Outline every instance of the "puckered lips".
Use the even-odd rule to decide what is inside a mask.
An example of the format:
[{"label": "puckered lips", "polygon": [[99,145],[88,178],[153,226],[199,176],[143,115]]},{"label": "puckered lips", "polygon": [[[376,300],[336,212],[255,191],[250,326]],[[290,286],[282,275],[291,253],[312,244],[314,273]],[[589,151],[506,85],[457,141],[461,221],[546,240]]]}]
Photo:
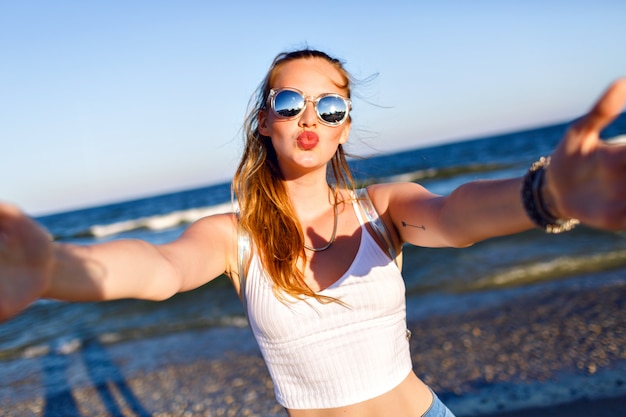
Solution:
[{"label": "puckered lips", "polygon": [[297,138],[297,142],[300,149],[307,151],[312,149],[318,144],[319,140],[319,136],[315,132],[309,131],[303,131]]}]

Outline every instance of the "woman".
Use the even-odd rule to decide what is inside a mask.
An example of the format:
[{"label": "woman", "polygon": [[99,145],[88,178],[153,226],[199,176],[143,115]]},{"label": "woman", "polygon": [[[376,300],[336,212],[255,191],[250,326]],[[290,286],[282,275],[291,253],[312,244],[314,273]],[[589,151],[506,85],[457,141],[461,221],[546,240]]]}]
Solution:
[{"label": "woman", "polygon": [[[580,221],[592,227],[614,230],[626,228],[626,148],[600,143],[598,132],[618,114],[626,101],[626,79],[615,82],[586,117],[574,124],[550,159],[534,166],[524,178],[466,183],[448,196],[437,196],[414,183],[378,184],[357,198],[341,146],[347,142],[351,124],[350,79],[340,62],[319,51],[306,50],[278,55],[266,77],[246,123],[246,148],[233,182],[241,213],[209,216],[192,224],[177,240],[160,246],[129,239],[89,246],[50,243],[45,231],[11,205],[0,206],[0,319],[7,319],[39,297],[79,301],[131,298],[163,300],[179,292],[195,289],[223,273],[228,275],[246,307],[250,324],[272,375],[278,400],[293,417],[372,416],[449,416],[453,415],[411,370],[404,311],[404,288],[395,255],[404,243],[433,247],[464,247],[487,238],[519,232],[537,225],[555,232],[566,231]],[[377,214],[383,226],[375,229]],[[370,198],[376,211],[366,205]]]}]

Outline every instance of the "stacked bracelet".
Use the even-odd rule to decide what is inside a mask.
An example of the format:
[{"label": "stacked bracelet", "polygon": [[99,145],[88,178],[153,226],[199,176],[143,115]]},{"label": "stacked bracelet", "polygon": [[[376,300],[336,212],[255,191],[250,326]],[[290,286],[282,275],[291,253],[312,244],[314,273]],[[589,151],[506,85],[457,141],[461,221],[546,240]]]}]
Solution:
[{"label": "stacked bracelet", "polygon": [[556,234],[572,230],[576,225],[580,223],[577,219],[560,219],[555,216],[547,209],[542,197],[541,191],[544,183],[545,169],[550,163],[550,158],[541,157],[539,160],[532,164],[526,175],[524,176],[521,193],[523,205],[529,218],[540,228],[544,229],[548,233]]}]

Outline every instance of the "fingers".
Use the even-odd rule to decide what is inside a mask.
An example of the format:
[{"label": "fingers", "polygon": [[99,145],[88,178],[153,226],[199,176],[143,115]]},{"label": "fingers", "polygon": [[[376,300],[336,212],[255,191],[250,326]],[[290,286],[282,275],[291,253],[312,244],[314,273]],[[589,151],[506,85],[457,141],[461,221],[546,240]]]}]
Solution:
[{"label": "fingers", "polygon": [[21,211],[16,207],[12,205],[6,203],[0,202],[0,238],[6,235],[6,230],[9,226],[15,219],[21,215]]},{"label": "fingers", "polygon": [[0,216],[7,214],[9,214],[13,215],[17,212],[19,212],[19,209],[11,204],[0,201]]},{"label": "fingers", "polygon": [[8,239],[8,234],[7,229],[8,219],[12,217],[14,213],[13,214],[14,209],[12,206],[0,202],[0,249],[1,251],[6,244]]},{"label": "fingers", "polygon": [[612,84],[608,88],[591,109],[588,114],[578,121],[574,126],[577,130],[584,132],[599,132],[605,127],[622,112],[626,103],[626,77],[617,80]]},{"label": "fingers", "polygon": [[38,234],[40,230],[45,234],[47,240],[53,240],[52,235],[46,230],[23,212],[16,206],[2,202],[0,202],[0,251],[5,250],[15,245],[22,239],[29,237],[34,237]]},{"label": "fingers", "polygon": [[566,154],[571,155],[579,154],[584,155],[592,153],[600,143],[599,135],[601,131],[615,119],[623,110],[626,103],[626,77],[617,80],[607,88],[588,113],[572,124],[565,138],[561,145]]}]

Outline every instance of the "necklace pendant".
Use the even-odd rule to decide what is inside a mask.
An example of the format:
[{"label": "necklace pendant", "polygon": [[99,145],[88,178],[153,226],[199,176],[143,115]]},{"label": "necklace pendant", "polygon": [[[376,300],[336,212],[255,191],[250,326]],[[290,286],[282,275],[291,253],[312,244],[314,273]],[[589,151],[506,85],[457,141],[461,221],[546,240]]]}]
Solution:
[{"label": "necklace pendant", "polygon": [[337,202],[335,196],[334,209],[334,223],[332,235],[327,244],[321,247],[317,248],[304,244],[304,248],[310,251],[315,252],[321,252],[326,250],[335,242],[338,224],[338,207]]}]

